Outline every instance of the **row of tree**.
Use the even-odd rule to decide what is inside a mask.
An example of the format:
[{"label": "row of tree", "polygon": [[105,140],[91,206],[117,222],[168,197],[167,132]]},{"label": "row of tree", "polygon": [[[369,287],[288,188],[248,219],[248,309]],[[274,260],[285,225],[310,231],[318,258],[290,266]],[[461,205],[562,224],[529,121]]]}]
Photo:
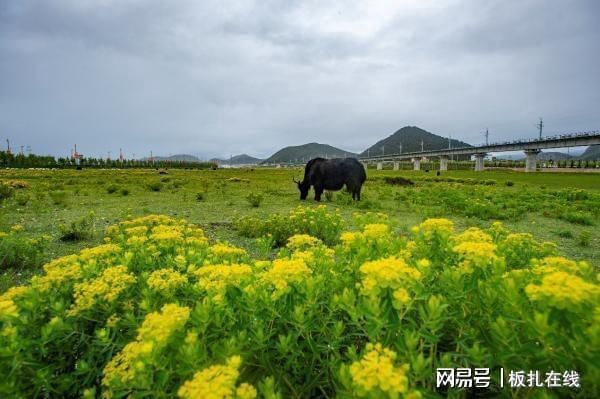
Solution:
[{"label": "row of tree", "polygon": [[104,158],[82,157],[78,159],[63,157],[56,158],[52,156],[43,156],[32,154],[14,154],[4,151],[0,151],[0,167],[19,168],[75,168],[79,167],[86,168],[168,168],[191,169],[213,169],[217,168],[217,164],[212,162],[198,162],[167,160],[154,160],[146,159],[142,160],[130,159],[121,160]]}]

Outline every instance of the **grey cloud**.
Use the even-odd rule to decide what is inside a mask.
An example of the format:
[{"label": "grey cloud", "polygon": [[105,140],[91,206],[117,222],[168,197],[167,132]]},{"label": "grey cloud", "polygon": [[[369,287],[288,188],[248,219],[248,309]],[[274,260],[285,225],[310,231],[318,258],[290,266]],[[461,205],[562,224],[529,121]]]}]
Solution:
[{"label": "grey cloud", "polygon": [[600,8],[595,1],[540,1],[501,2],[451,1],[444,3],[423,1],[383,7],[380,3],[260,2],[103,0],[82,2],[74,0],[8,0],[0,3],[0,136],[9,135],[13,141],[32,145],[35,151],[65,154],[75,141],[92,156],[124,148],[131,154],[192,152],[208,158],[244,152],[265,157],[282,146],[317,140],[357,152],[404,125],[417,125],[436,133],[475,143],[482,140],[480,132],[487,127],[498,140],[535,134],[535,118],[545,116],[549,133],[598,128],[600,124],[597,64],[600,29],[594,19]]}]

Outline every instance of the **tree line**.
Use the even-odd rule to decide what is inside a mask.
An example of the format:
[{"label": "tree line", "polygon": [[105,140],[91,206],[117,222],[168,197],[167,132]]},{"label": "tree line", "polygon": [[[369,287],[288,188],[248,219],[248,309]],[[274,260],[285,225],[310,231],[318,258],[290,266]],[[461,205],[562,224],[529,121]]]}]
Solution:
[{"label": "tree line", "polygon": [[7,168],[58,168],[62,169],[73,168],[116,168],[120,169],[133,168],[167,168],[190,169],[217,169],[217,164],[213,162],[196,162],[177,160],[123,159],[125,160],[104,158],[82,157],[78,159],[66,157],[56,157],[48,155],[24,154],[19,153],[15,154],[4,151],[0,151],[0,167]]}]

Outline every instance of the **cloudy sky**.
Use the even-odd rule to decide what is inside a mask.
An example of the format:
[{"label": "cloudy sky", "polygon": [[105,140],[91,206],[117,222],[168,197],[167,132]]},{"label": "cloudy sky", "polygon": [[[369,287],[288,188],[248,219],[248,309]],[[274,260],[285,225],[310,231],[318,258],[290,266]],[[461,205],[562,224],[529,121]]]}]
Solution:
[{"label": "cloudy sky", "polygon": [[405,125],[416,125],[432,132],[478,144],[486,127],[490,129],[490,141],[535,136],[538,117],[543,116],[548,134],[600,129],[600,2],[594,0],[444,1],[331,1],[112,0],[0,0],[0,140],[10,139],[14,146],[30,145],[35,153],[68,154],[74,142],[85,155],[117,154],[120,146],[129,155],[190,153],[204,157],[246,153],[264,158],[281,147],[315,141],[358,152]]}]

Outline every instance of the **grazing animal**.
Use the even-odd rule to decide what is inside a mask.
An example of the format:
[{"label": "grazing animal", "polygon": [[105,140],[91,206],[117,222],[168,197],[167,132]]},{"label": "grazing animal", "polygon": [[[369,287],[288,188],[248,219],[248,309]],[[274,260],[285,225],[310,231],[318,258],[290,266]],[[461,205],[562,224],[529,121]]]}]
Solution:
[{"label": "grazing animal", "polygon": [[353,200],[360,201],[360,194],[362,185],[366,179],[366,175],[364,167],[357,159],[353,158],[325,159],[323,158],[314,158],[306,164],[303,182],[299,182],[294,179],[293,180],[297,185],[300,192],[300,199],[305,200],[312,185],[315,190],[315,200],[320,201],[324,190],[336,191],[341,189],[345,185],[347,189],[352,195]]}]

